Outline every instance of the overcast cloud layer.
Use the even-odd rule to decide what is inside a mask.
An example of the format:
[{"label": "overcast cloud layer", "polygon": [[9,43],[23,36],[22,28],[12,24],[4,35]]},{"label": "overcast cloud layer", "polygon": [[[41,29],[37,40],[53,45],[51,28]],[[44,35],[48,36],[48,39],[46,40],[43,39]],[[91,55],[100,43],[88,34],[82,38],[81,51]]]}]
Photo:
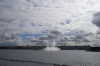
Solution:
[{"label": "overcast cloud layer", "polygon": [[[21,39],[18,39],[23,42],[20,42],[24,44],[26,42],[22,41],[20,36],[17,36],[17,34],[45,34],[38,37],[27,36],[26,38],[30,38],[29,43],[31,43],[31,45],[33,41],[33,45],[44,45],[48,43],[48,42],[52,40],[56,41],[58,45],[66,44],[67,45],[75,45],[73,44],[88,45],[99,46],[100,34],[100,0],[63,0],[0,0],[0,36],[7,34],[14,34]],[[0,37],[0,45],[6,45],[7,43],[7,41],[11,41],[10,38],[5,40],[4,38]],[[17,41],[13,41],[16,43],[11,42],[13,43],[10,42],[9,45],[16,45],[16,44],[18,45]],[[12,38],[15,39],[17,38]],[[5,41],[2,41],[3,40]]]}]

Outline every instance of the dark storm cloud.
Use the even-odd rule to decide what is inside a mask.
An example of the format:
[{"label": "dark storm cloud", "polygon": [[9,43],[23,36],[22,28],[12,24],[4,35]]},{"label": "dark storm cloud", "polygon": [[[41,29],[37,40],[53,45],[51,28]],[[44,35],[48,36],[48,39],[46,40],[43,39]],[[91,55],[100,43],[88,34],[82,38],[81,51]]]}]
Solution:
[{"label": "dark storm cloud", "polygon": [[69,42],[70,40],[67,36],[61,39],[60,38],[60,42]]},{"label": "dark storm cloud", "polygon": [[96,12],[98,13],[93,14],[94,17],[100,17],[100,12]]},{"label": "dark storm cloud", "polygon": [[10,5],[3,5],[5,4],[1,5],[0,3],[0,12],[2,12],[6,10],[4,9],[9,10],[12,8]]},{"label": "dark storm cloud", "polygon": [[62,42],[66,42],[66,40],[64,39],[59,40]]},{"label": "dark storm cloud", "polygon": [[45,46],[48,44],[48,38],[45,36],[41,36],[37,38],[33,38],[29,41],[35,43],[36,45],[40,45]]},{"label": "dark storm cloud", "polygon": [[48,37],[46,36],[41,36],[37,39],[42,40],[48,40]]},{"label": "dark storm cloud", "polygon": [[83,39],[84,37],[80,35],[75,36],[76,39]]},{"label": "dark storm cloud", "polygon": [[51,41],[58,38],[61,34],[62,36],[62,32],[54,30],[53,30],[49,32],[45,35],[43,35],[37,38],[31,39],[30,42],[36,42],[36,45],[47,45],[49,41]]},{"label": "dark storm cloud", "polygon": [[93,24],[94,24],[100,28],[100,18],[96,18],[92,20]]},{"label": "dark storm cloud", "polygon": [[41,36],[37,39],[42,40],[51,40],[56,38],[61,35],[62,35],[62,32],[55,30],[51,30],[53,31],[48,32],[48,34],[44,36]]},{"label": "dark storm cloud", "polygon": [[1,35],[0,38],[0,45],[3,46],[11,46],[18,45],[19,41],[21,40],[16,34],[10,33],[5,33]]},{"label": "dark storm cloud", "polygon": [[83,42],[88,43],[89,42],[93,42],[91,40],[87,39],[83,39]]},{"label": "dark storm cloud", "polygon": [[0,23],[0,27],[2,27],[2,28],[6,26],[7,28],[8,24],[6,23]]},{"label": "dark storm cloud", "polygon": [[15,20],[13,19],[12,19],[0,17],[0,22],[5,22],[10,23],[11,22]]},{"label": "dark storm cloud", "polygon": [[10,14],[8,17],[9,11],[11,11],[13,7],[14,6],[12,6],[10,1],[8,0],[0,0],[0,22],[5,22],[9,23],[15,20],[13,17],[12,19]]},{"label": "dark storm cloud", "polygon": [[74,39],[73,37],[72,41],[77,42],[87,42],[85,43],[90,42],[91,42],[89,37],[93,35],[92,33],[86,33],[88,34],[78,35],[74,36]]},{"label": "dark storm cloud", "polygon": [[0,0],[0,14],[5,13],[5,11],[9,11],[13,6],[12,6],[10,1],[8,0]]},{"label": "dark storm cloud", "polygon": [[71,42],[79,42],[83,39],[82,38],[81,36],[76,36],[72,37],[73,36],[69,37]]},{"label": "dark storm cloud", "polygon": [[41,36],[37,39],[42,40],[50,40],[58,37],[52,34],[49,34],[45,36]]},{"label": "dark storm cloud", "polygon": [[97,34],[100,34],[100,28],[98,31],[97,29]]},{"label": "dark storm cloud", "polygon": [[82,34],[76,35],[73,37],[71,37],[72,41],[77,42],[81,42],[79,41],[84,42],[91,42],[89,37],[92,37],[93,35],[93,33],[86,33],[84,34],[80,35]]},{"label": "dark storm cloud", "polygon": [[90,37],[94,34],[90,33],[85,33],[87,34],[79,35],[67,36],[61,39],[60,38],[60,42],[70,42],[79,43],[83,42],[86,43],[91,42],[91,39],[87,37]]},{"label": "dark storm cloud", "polygon": [[6,33],[13,31],[15,31],[14,26],[13,28],[12,22],[16,21],[14,20],[16,19],[12,16],[14,16],[13,11],[13,7],[11,1],[12,0],[0,0],[0,31],[4,32],[4,33],[8,32]]},{"label": "dark storm cloud", "polygon": [[28,2],[30,2],[30,0],[25,0]]},{"label": "dark storm cloud", "polygon": [[41,45],[44,46],[42,45],[46,46],[48,43],[48,41],[44,40],[40,40],[42,41],[39,41],[35,44],[37,45]]},{"label": "dark storm cloud", "polygon": [[16,37],[16,35],[14,34],[9,34],[5,33],[1,35],[0,38],[5,39],[3,40],[15,39]]},{"label": "dark storm cloud", "polygon": [[52,34],[50,34],[46,36],[48,36],[48,39],[53,39],[58,37]]},{"label": "dark storm cloud", "polygon": [[98,12],[94,14],[93,17],[92,23],[96,25],[96,26],[100,28],[100,12]]},{"label": "dark storm cloud", "polygon": [[59,23],[64,26],[66,24],[63,23]]},{"label": "dark storm cloud", "polygon": [[61,35],[63,33],[60,31],[56,30],[52,30],[50,33],[54,35]]},{"label": "dark storm cloud", "polygon": [[9,33],[16,32],[14,31],[18,29],[11,28],[7,28],[7,27],[6,25],[4,30],[3,28],[3,32],[5,33]]},{"label": "dark storm cloud", "polygon": [[94,34],[92,33],[87,33],[82,35],[82,36],[86,37],[91,36]]},{"label": "dark storm cloud", "polygon": [[[68,44],[70,42],[77,43],[75,44],[87,43],[92,42],[90,37],[94,35],[91,33],[84,33],[80,34],[82,33],[78,33],[76,34],[75,32],[75,34],[61,37],[61,39],[60,37],[58,41],[57,39],[57,44],[60,44],[58,45],[63,44]],[[56,39],[61,36],[59,35],[62,35],[62,32],[58,31],[49,31],[51,32],[47,33],[47,35],[39,37],[38,39],[41,41],[46,40],[47,41]]]}]

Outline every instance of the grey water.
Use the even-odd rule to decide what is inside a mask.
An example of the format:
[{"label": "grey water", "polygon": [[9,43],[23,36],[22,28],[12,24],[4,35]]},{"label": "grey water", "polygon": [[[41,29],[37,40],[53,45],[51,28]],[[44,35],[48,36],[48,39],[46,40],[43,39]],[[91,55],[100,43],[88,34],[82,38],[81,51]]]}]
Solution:
[{"label": "grey water", "polygon": [[83,50],[68,50],[52,51],[48,51],[40,50],[42,51],[27,50],[6,50],[2,49],[4,50],[0,50],[0,66],[57,66],[58,63],[59,66],[61,65],[76,66],[100,66],[100,53],[98,52],[90,52]]}]

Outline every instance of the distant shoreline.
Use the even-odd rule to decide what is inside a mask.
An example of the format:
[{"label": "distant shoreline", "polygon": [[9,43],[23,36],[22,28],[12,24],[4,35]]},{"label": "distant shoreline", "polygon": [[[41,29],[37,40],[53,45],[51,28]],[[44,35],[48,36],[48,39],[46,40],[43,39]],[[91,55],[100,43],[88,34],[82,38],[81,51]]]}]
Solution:
[{"label": "distant shoreline", "polygon": [[[0,49],[27,49],[38,50],[42,50],[48,46],[0,46]],[[76,50],[74,49],[79,50],[89,50],[90,46],[55,46],[61,49],[62,50]]]},{"label": "distant shoreline", "polygon": [[[96,47],[86,46],[55,46],[61,49],[59,50],[84,50],[92,52],[100,52],[100,47]],[[46,48],[48,46],[0,46],[0,49],[9,49],[22,50],[42,50]]]}]

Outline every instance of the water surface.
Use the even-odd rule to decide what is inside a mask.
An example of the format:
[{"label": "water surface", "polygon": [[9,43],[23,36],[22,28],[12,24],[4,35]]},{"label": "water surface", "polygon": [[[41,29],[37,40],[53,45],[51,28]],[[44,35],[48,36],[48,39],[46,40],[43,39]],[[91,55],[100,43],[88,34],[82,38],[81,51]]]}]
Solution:
[{"label": "water surface", "polygon": [[68,50],[52,51],[45,51],[41,50],[41,51],[25,50],[0,50],[0,66],[54,66],[54,64],[62,65],[65,64],[63,65],[76,66],[100,66],[100,53],[98,52],[90,52],[82,50]]}]

